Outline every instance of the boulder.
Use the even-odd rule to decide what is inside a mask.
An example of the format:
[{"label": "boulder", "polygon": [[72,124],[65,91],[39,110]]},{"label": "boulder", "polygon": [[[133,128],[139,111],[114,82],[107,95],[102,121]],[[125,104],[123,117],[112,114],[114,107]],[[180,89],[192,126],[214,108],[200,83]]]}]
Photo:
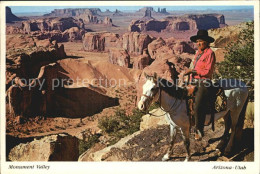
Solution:
[{"label": "boulder", "polygon": [[110,48],[117,47],[118,43],[119,35],[117,34],[112,33],[108,32],[89,32],[91,33],[86,33],[84,34],[82,39],[83,43],[83,49],[86,51],[108,51]]},{"label": "boulder", "polygon": [[110,47],[109,54],[109,62],[113,64],[119,65],[120,66],[129,68],[130,66],[130,57],[128,53],[125,49],[111,48]]},{"label": "boulder", "polygon": [[60,134],[56,135],[52,135],[44,137],[40,139],[36,139],[31,142],[25,143],[27,144],[22,143],[12,148],[8,156],[9,160],[14,161],[77,161],[77,160],[79,156],[79,151],[78,149],[79,143],[77,138],[67,135],[63,134]]}]

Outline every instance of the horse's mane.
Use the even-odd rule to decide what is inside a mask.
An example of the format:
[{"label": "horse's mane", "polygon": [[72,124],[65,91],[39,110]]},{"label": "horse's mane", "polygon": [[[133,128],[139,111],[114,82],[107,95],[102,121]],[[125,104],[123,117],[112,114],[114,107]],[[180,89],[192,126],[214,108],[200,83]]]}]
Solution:
[{"label": "horse's mane", "polygon": [[174,84],[170,82],[165,79],[158,78],[158,83],[161,89],[169,95],[178,99],[184,99],[187,93],[187,89],[186,91],[185,88],[183,88],[179,87]]}]

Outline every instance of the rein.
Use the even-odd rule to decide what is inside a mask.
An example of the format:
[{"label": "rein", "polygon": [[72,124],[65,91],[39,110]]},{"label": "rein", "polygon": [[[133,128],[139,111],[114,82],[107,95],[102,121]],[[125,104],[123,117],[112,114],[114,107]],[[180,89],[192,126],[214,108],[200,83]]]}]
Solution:
[{"label": "rein", "polygon": [[[159,87],[159,100],[158,98],[159,102],[159,106],[161,110],[165,112],[164,114],[160,115],[155,115],[151,113],[148,111],[147,114],[148,114],[155,117],[160,117],[165,115],[171,111],[177,103],[177,99],[176,98],[173,104],[167,112],[166,110],[162,108],[161,103],[161,95],[162,97],[161,92],[162,90],[160,86]],[[144,94],[142,96],[146,97],[148,100],[152,100],[154,98],[149,96],[148,96]],[[183,99],[181,96],[181,103],[180,101],[176,108],[173,110],[175,110],[179,107],[182,102],[182,98]]]}]

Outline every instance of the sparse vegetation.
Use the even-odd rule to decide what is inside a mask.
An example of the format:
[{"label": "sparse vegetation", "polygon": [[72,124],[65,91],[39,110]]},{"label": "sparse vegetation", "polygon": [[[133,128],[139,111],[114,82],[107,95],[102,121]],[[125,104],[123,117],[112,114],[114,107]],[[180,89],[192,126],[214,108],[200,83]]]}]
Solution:
[{"label": "sparse vegetation", "polygon": [[132,115],[127,115],[125,111],[126,110],[119,109],[117,111],[116,109],[115,115],[111,116],[107,117],[109,116],[104,117],[98,121],[98,126],[103,132],[108,134],[111,137],[109,143],[111,144],[109,145],[114,144],[120,140],[122,138],[139,130],[141,119],[143,113],[136,109],[134,109]]},{"label": "sparse vegetation", "polygon": [[[145,114],[137,109],[133,109],[133,110],[131,115],[127,115],[125,111],[126,110],[118,109],[115,111],[115,115],[102,117],[98,122],[98,126],[102,131],[110,136],[109,144],[111,145],[116,143],[117,142],[122,138],[128,135],[132,134],[137,131],[140,130],[140,126],[141,118]],[[150,111],[158,107],[157,103],[152,105],[150,106],[149,111]]]},{"label": "sparse vegetation", "polygon": [[92,134],[88,136],[87,139],[88,140],[79,140],[79,155],[80,155],[86,151],[90,148],[95,144],[99,142],[99,136],[96,134],[92,135]]},{"label": "sparse vegetation", "polygon": [[225,54],[225,60],[217,64],[217,67],[219,74],[215,75],[218,77],[220,76],[223,78],[233,78],[240,79],[247,83],[249,87],[249,99],[250,101],[254,101],[254,22],[247,22],[247,28],[241,31],[236,42],[232,42],[225,48],[227,52]]}]

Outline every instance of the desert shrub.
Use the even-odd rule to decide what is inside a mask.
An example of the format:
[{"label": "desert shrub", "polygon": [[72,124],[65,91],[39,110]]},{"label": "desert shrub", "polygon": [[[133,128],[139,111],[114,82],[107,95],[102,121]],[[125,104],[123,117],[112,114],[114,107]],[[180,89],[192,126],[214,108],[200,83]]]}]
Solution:
[{"label": "desert shrub", "polygon": [[96,134],[88,136],[87,140],[79,140],[79,155],[80,155],[86,151],[90,148],[95,144],[99,142],[99,136]]},{"label": "desert shrub", "polygon": [[110,145],[114,144],[120,140],[122,138],[128,135],[132,134],[140,129],[140,127],[141,117],[145,114],[134,108],[131,115],[127,115],[125,111],[126,110],[118,109],[115,113],[114,115],[107,117],[109,116],[102,117],[98,122],[98,127],[103,131],[101,132],[107,133],[110,137],[110,142],[109,140]]},{"label": "desert shrub", "polygon": [[221,62],[217,64],[217,69],[219,73],[215,76],[219,77],[226,78],[233,78],[240,79],[245,82],[246,82],[249,87],[249,100],[252,101],[254,100],[254,22],[247,22],[246,25],[247,25],[246,29],[243,29],[239,34],[238,39],[236,42],[232,42],[225,47],[226,51],[224,58],[226,58]]}]

